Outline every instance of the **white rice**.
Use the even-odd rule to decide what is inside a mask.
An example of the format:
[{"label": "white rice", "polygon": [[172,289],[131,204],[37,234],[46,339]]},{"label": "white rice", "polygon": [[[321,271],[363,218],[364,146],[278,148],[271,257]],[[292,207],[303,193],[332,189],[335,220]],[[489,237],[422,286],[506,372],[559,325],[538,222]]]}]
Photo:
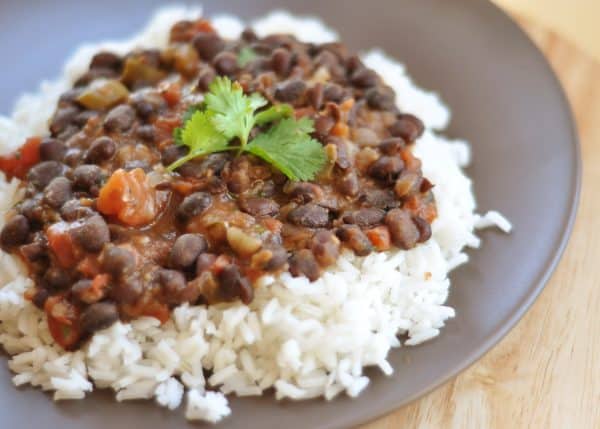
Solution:
[{"label": "white rice", "polygon": [[[68,353],[55,346],[46,326],[45,315],[22,297],[31,282],[17,258],[0,252],[0,343],[12,357],[9,362],[15,385],[29,384],[53,391],[55,400],[81,399],[95,387],[114,389],[118,401],[155,397],[157,404],[176,410],[187,395],[186,417],[191,420],[219,421],[231,412],[224,394],[261,395],[265,389],[274,388],[276,398],[304,399],[322,396],[329,400],[343,392],[354,397],[367,387],[370,379],[362,374],[365,366],[378,366],[387,376],[394,372],[386,358],[391,349],[402,346],[398,334],[406,335],[405,345],[415,345],[436,337],[447,319],[454,317],[454,309],[444,305],[449,289],[448,271],[469,260],[463,248],[480,246],[474,229],[496,225],[508,233],[511,224],[497,212],[477,216],[470,180],[461,170],[470,160],[469,145],[463,141],[452,141],[434,132],[444,130],[451,114],[436,95],[414,86],[403,66],[377,50],[363,56],[366,64],[377,71],[396,92],[400,109],[421,116],[427,128],[414,149],[423,162],[424,175],[432,180],[440,217],[433,224],[433,239],[412,250],[372,254],[362,259],[348,252],[316,282],[310,283],[304,278],[293,278],[288,274],[263,278],[250,307],[236,303],[208,307],[183,305],[175,310],[171,319],[161,327],[156,319],[144,318],[128,324],[118,323],[96,335],[82,350]],[[19,146],[27,136],[45,133],[58,96],[85,70],[93,53],[103,48],[124,53],[136,46],[165,47],[169,28],[175,21],[200,15],[200,10],[179,7],[161,10],[140,34],[127,41],[83,45],[67,64],[59,80],[43,83],[37,93],[24,95],[17,103],[12,117],[0,117],[0,151],[5,153]],[[252,24],[259,35],[289,31],[300,39],[313,42],[334,41],[338,35],[314,18],[299,18],[278,11]],[[0,211],[5,212],[20,198],[16,181],[7,182],[0,177]],[[217,29],[226,37],[237,37],[244,26],[238,19],[228,16],[213,20]]]}]

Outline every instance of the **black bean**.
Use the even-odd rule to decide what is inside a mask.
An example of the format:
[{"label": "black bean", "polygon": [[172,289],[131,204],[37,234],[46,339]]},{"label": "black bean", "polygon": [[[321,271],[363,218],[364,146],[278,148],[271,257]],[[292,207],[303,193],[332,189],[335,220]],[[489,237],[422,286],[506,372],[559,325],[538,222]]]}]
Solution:
[{"label": "black bean", "polygon": [[331,130],[335,124],[335,120],[330,116],[325,114],[321,114],[316,117],[314,124],[314,129],[315,127],[314,135],[319,141],[324,142],[326,141],[329,134]]},{"label": "black bean", "polygon": [[171,164],[187,154],[188,151],[189,150],[182,146],[170,145],[165,148],[161,153],[161,160],[163,165],[167,166]]},{"label": "black bean", "polygon": [[383,154],[390,155],[396,155],[406,146],[405,142],[402,138],[398,137],[394,137],[383,140],[379,143],[379,148]]},{"label": "black bean", "polygon": [[232,76],[238,71],[238,65],[237,58],[235,54],[230,52],[221,52],[214,57],[213,61],[213,65],[217,74],[221,75]]},{"label": "black bean", "polygon": [[393,191],[391,190],[371,189],[360,196],[360,201],[368,206],[380,208],[385,210],[397,207],[400,204]]},{"label": "black bean", "polygon": [[252,28],[248,27],[242,31],[241,36],[242,40],[246,41],[247,42],[252,42],[258,40],[258,37]]},{"label": "black bean", "polygon": [[84,89],[80,88],[71,88],[65,92],[60,95],[59,100],[59,104],[62,105],[75,103],[77,98],[80,96]]},{"label": "black bean", "polygon": [[85,162],[93,164],[97,164],[110,159],[113,157],[116,151],[116,144],[114,140],[106,136],[102,136],[94,140],[87,151],[84,158]]},{"label": "black bean", "polygon": [[380,88],[373,87],[366,91],[365,96],[368,105],[371,109],[380,110],[386,110],[391,111],[396,108],[394,94],[383,90]]},{"label": "black bean", "polygon": [[314,201],[318,201],[322,199],[324,195],[322,188],[318,185],[313,183],[307,182],[288,181],[283,189],[284,193],[288,194],[290,198],[299,203],[302,204],[308,203]]},{"label": "black bean", "polygon": [[81,202],[77,199],[72,199],[63,204],[60,210],[60,214],[62,218],[66,221],[71,222],[83,219],[90,216],[94,215],[95,211],[89,207],[81,205]]},{"label": "black bean", "polygon": [[349,170],[349,172],[340,177],[337,181],[337,189],[344,195],[353,197],[359,194],[359,182],[355,172]]},{"label": "black bean", "polygon": [[184,269],[188,268],[194,264],[198,256],[208,248],[206,239],[201,234],[183,234],[177,238],[171,250],[169,258],[171,266],[178,269]]},{"label": "black bean", "polygon": [[272,53],[270,59],[270,64],[273,71],[283,78],[288,76],[292,61],[292,56],[288,50],[283,48],[276,48]]},{"label": "black bean", "polygon": [[321,266],[325,267],[335,263],[339,255],[340,240],[330,231],[321,230],[316,233],[311,242],[311,251]]},{"label": "black bean", "polygon": [[71,292],[76,299],[83,303],[92,304],[98,301],[103,298],[105,294],[104,290],[99,291],[94,289],[92,280],[86,279],[81,279],[74,283],[71,288]]},{"label": "black bean", "polygon": [[368,227],[373,226],[379,224],[384,220],[386,213],[384,210],[376,208],[363,208],[347,213],[343,215],[343,220],[345,223],[357,225],[361,227]]},{"label": "black bean", "polygon": [[44,138],[41,142],[39,147],[40,157],[41,161],[62,161],[66,150],[65,144],[56,139],[52,138]]},{"label": "black bean", "polygon": [[78,113],[73,120],[73,123],[77,126],[81,128],[82,128],[86,125],[89,120],[98,116],[98,113],[94,111],[85,111]]},{"label": "black bean", "polygon": [[73,235],[78,244],[86,250],[92,252],[97,252],[102,250],[103,246],[110,241],[110,232],[104,219],[99,215],[93,215],[83,221],[81,226],[77,227],[72,230]]},{"label": "black bean", "polygon": [[159,93],[150,91],[143,90],[135,93],[130,97],[131,103],[137,114],[141,118],[145,120],[158,113],[167,105],[164,99]]},{"label": "black bean", "polygon": [[324,88],[323,93],[324,101],[329,102],[339,103],[345,96],[345,92],[343,88],[339,85],[334,83],[327,83]]},{"label": "black bean", "polygon": [[312,252],[307,249],[301,249],[292,255],[289,260],[289,271],[294,277],[305,276],[311,281],[317,280],[320,276],[321,272],[320,267]]},{"label": "black bean", "polygon": [[122,277],[112,285],[109,294],[111,298],[120,303],[127,303],[131,304],[137,301],[144,292],[144,284],[136,275],[132,274]]},{"label": "black bean", "polygon": [[418,216],[412,217],[412,219],[417,228],[419,232],[419,237],[418,242],[422,243],[430,239],[432,234],[431,226],[426,220]]},{"label": "black bean", "polygon": [[288,254],[286,250],[283,246],[275,244],[270,244],[262,249],[259,253],[268,252],[268,257],[263,261],[261,268],[266,271],[274,271],[282,268],[287,262],[288,258]]},{"label": "black bean", "polygon": [[29,221],[42,223],[44,221],[45,213],[44,207],[41,203],[41,199],[38,194],[35,198],[27,199],[23,201],[18,205],[18,209],[19,213],[25,216]]},{"label": "black bean", "polygon": [[142,125],[137,128],[136,133],[138,137],[145,141],[150,143],[155,141],[155,129],[153,125]]},{"label": "black bean", "polygon": [[378,79],[377,74],[373,71],[369,69],[365,68],[360,68],[352,73],[350,80],[353,85],[359,88],[368,88],[377,85]]},{"label": "black bean", "polygon": [[105,51],[97,53],[92,59],[89,67],[90,69],[99,68],[105,68],[112,69],[117,71],[121,68],[122,64],[122,58],[118,55],[114,53]]},{"label": "black bean", "polygon": [[116,305],[110,302],[102,302],[98,303],[95,303],[86,308],[81,315],[81,328],[83,332],[90,334],[109,327],[119,319],[119,314]]},{"label": "black bean", "polygon": [[174,270],[160,269],[157,274],[158,281],[162,288],[164,298],[168,304],[177,305],[186,301],[186,296],[187,282],[185,276],[180,271]]},{"label": "black bean", "polygon": [[73,120],[80,110],[74,106],[70,105],[63,107],[59,107],[54,114],[50,122],[49,128],[53,136],[57,136],[66,130],[69,125],[71,125]]},{"label": "black bean", "polygon": [[390,183],[398,176],[404,167],[404,163],[400,157],[396,156],[391,156],[383,155],[378,160],[371,164],[368,171],[370,176],[383,181]]},{"label": "black bean", "polygon": [[71,279],[69,273],[63,269],[58,267],[52,266],[46,271],[44,275],[44,279],[48,286],[53,289],[58,290],[63,289],[70,285]]},{"label": "black bean", "polygon": [[19,250],[22,256],[31,262],[39,260],[46,256],[47,248],[47,243],[40,241],[34,241],[34,242],[20,246]]},{"label": "black bean", "polygon": [[292,210],[287,217],[290,222],[296,225],[312,228],[326,227],[329,222],[329,213],[327,209],[312,203],[310,203],[298,207]]},{"label": "black bean", "polygon": [[404,249],[410,249],[414,247],[418,241],[420,236],[418,228],[412,220],[410,215],[406,211],[399,209],[393,209],[386,214],[385,222],[389,229],[392,241],[397,247]]},{"label": "black bean", "polygon": [[196,263],[196,275],[199,276],[213,265],[216,260],[217,256],[213,254],[209,253],[203,253],[198,256]]},{"label": "black bean", "polygon": [[224,49],[225,45],[224,40],[220,38],[217,34],[210,32],[199,32],[194,38],[192,42],[196,50],[201,58],[205,61],[209,61],[213,59],[216,55]]},{"label": "black bean", "polygon": [[126,132],[132,125],[135,120],[136,112],[131,106],[124,104],[112,108],[106,116],[103,124],[105,129],[110,132]]},{"label": "black bean", "polygon": [[372,252],[373,248],[372,244],[364,232],[356,225],[343,225],[336,230],[336,234],[338,238],[354,251],[357,256],[365,256]]},{"label": "black bean", "polygon": [[400,114],[396,122],[389,127],[389,130],[392,136],[402,138],[408,143],[414,142],[417,138],[421,137],[424,131],[424,125],[422,121],[414,115],[408,114]]},{"label": "black bean", "polygon": [[308,90],[307,95],[307,99],[310,104],[316,111],[320,110],[324,102],[323,88],[323,84],[318,83]]},{"label": "black bean", "polygon": [[419,191],[419,189],[421,182],[421,175],[412,172],[403,171],[397,179],[394,186],[394,190],[397,196],[397,197],[401,198],[412,194]]},{"label": "black bean", "polygon": [[71,186],[71,182],[67,178],[63,177],[55,177],[46,187],[44,191],[43,201],[49,206],[56,209],[60,208],[61,206],[71,198],[72,191]]},{"label": "black bean", "polygon": [[352,55],[346,59],[346,68],[349,74],[351,74],[358,70],[366,69],[361,59],[356,55]]},{"label": "black bean", "polygon": [[205,192],[197,192],[186,196],[177,209],[176,215],[179,220],[184,222],[204,212],[212,203],[212,199],[211,195]]},{"label": "black bean", "polygon": [[47,300],[49,296],[49,292],[47,289],[43,288],[36,288],[32,299],[33,304],[38,308],[43,310],[44,308],[45,303]]},{"label": "black bean", "polygon": [[275,92],[275,98],[282,102],[292,102],[296,100],[301,97],[304,93],[306,89],[306,84],[303,80],[299,79],[292,79],[281,83],[276,87]]},{"label": "black bean", "polygon": [[30,228],[29,222],[27,218],[21,214],[17,214],[6,222],[0,234],[0,242],[5,249],[22,244],[26,242],[29,234]]},{"label": "black bean", "polygon": [[421,183],[419,189],[419,190],[421,193],[425,193],[429,191],[435,186],[429,179],[422,177],[421,179]]},{"label": "black bean", "polygon": [[207,92],[209,89],[209,87],[216,75],[212,68],[205,68],[200,72],[197,83],[197,89],[202,92]]},{"label": "black bean", "polygon": [[349,169],[352,165],[349,154],[348,145],[346,140],[335,136],[332,136],[327,139],[327,143],[335,145],[336,149],[335,165],[339,168],[343,170]]},{"label": "black bean", "polygon": [[115,278],[118,278],[130,274],[134,270],[136,263],[135,255],[130,251],[124,248],[116,246],[110,246],[103,253],[101,262],[102,264],[102,270],[110,274]]},{"label": "black bean", "polygon": [[85,165],[80,165],[74,169],[72,174],[73,182],[75,188],[88,191],[94,186],[100,185],[105,175],[101,168],[95,165],[91,164],[83,164]]},{"label": "black bean", "polygon": [[27,180],[37,188],[39,189],[43,189],[49,184],[51,180],[58,176],[62,175],[65,169],[64,165],[59,162],[55,161],[44,161],[31,168],[27,176]]},{"label": "black bean", "polygon": [[254,216],[257,217],[276,216],[279,211],[279,205],[274,200],[267,198],[263,198],[257,197],[255,198],[243,198],[239,199],[238,203],[241,210]]},{"label": "black bean", "polygon": [[64,163],[71,167],[73,167],[78,164],[79,164],[83,154],[82,150],[78,148],[68,148],[64,156]]},{"label": "black bean", "polygon": [[242,276],[236,265],[228,265],[218,274],[219,286],[219,295],[226,301],[232,301],[238,298],[245,304],[249,304],[254,298],[254,290],[246,278]]}]

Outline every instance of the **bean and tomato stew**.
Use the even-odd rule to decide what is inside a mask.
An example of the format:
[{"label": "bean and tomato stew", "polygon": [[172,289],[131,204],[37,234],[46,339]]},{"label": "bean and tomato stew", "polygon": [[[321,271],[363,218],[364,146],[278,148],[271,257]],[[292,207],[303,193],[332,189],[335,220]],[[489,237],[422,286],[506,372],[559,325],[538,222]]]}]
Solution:
[{"label": "bean and tomato stew", "polygon": [[[88,69],[60,99],[49,125],[50,135],[30,138],[17,152],[0,158],[0,168],[9,177],[21,178],[25,197],[10,212],[0,236],[1,247],[23,258],[36,285],[26,296],[47,313],[50,331],[62,348],[75,349],[91,334],[116,322],[149,315],[166,322],[172,308],[183,303],[252,302],[255,282],[260,276],[288,270],[293,276],[304,276],[313,281],[347,249],[360,256],[394,248],[409,249],[429,239],[436,209],[431,182],[422,176],[421,163],[412,153],[412,145],[425,129],[420,119],[397,109],[394,92],[341,43],[305,44],[286,34],[260,38],[249,28],[235,41],[221,39],[207,20],[179,22],[172,27],[169,46],[163,50],[136,50],[123,56],[104,51],[94,56]],[[183,123],[186,109],[201,102],[216,76],[226,76],[248,93],[258,93],[272,105],[290,103],[296,118],[310,118],[314,124],[313,138],[322,144],[328,162],[312,181],[293,181],[254,155],[229,151],[197,157],[170,172],[165,168],[186,154],[186,147],[174,144],[173,131]]]}]

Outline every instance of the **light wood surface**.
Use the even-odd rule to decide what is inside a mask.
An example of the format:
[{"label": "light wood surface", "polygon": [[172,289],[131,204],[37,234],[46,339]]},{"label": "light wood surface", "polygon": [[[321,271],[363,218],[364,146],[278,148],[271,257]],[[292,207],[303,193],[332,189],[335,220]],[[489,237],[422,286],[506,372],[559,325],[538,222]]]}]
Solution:
[{"label": "light wood surface", "polygon": [[600,65],[560,37],[531,22],[520,20],[525,29],[546,54],[563,83],[575,113],[582,145],[583,176],[580,206],[572,237],[557,270],[537,301],[512,332],[475,365],[450,382],[419,400],[385,417],[366,425],[362,429],[505,429],[536,428],[551,429],[600,429]]}]

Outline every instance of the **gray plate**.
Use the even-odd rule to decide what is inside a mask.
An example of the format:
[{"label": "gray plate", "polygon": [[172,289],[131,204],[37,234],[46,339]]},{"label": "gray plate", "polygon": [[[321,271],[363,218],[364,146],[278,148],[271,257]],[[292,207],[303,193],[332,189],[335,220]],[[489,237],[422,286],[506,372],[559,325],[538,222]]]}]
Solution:
[{"label": "gray plate", "polygon": [[[388,378],[371,371],[372,383],[358,400],[343,398],[332,401],[276,402],[272,396],[232,401],[233,416],[221,425],[228,428],[295,429],[348,427],[382,415],[424,394],[470,365],[498,341],[516,323],[543,288],[564,249],[576,211],[580,171],[579,150],[570,111],[559,84],[542,55],[512,21],[488,2],[471,0],[339,1],[220,1],[207,4],[207,12],[230,12],[251,18],[281,6],[295,12],[317,14],[340,31],[343,40],[356,50],[379,46],[405,63],[419,85],[439,91],[454,113],[449,134],[472,141],[474,164],[469,169],[481,211],[498,208],[514,223],[514,233],[508,236],[495,231],[483,231],[483,248],[471,252],[472,261],[452,274],[453,286],[449,303],[457,309],[457,315],[433,342],[392,352],[390,359],[397,372]],[[86,2],[75,0],[44,2],[24,0],[0,3],[2,74],[0,81],[0,111],[7,113],[18,93],[35,88],[39,80],[57,75],[65,58],[80,42],[125,36],[140,29],[154,5],[165,4],[156,0]],[[98,429],[186,427],[182,412],[171,413],[145,402],[117,404],[107,392],[95,393],[85,401],[53,404],[47,394],[31,389],[15,389],[10,382],[10,375],[4,363],[0,370],[0,413],[3,427],[14,429],[37,427],[69,429],[80,428]]]}]

